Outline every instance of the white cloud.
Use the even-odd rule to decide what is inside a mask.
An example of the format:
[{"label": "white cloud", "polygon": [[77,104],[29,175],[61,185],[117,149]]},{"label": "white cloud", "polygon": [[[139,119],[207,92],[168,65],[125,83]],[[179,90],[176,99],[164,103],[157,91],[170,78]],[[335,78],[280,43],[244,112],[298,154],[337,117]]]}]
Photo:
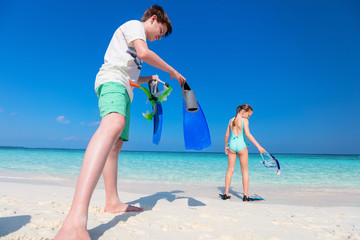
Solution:
[{"label": "white cloud", "polygon": [[69,120],[65,120],[65,117],[64,116],[60,116],[55,119],[60,123],[64,124],[68,124],[71,122]]},{"label": "white cloud", "polygon": [[61,140],[69,141],[74,140],[74,141],[78,141],[79,139],[80,138],[73,136],[69,136],[71,137],[65,137]]},{"label": "white cloud", "polygon": [[[16,112],[11,112],[9,115],[13,116],[17,114]],[[1,106],[0,109],[0,113],[4,112],[4,110]]]}]

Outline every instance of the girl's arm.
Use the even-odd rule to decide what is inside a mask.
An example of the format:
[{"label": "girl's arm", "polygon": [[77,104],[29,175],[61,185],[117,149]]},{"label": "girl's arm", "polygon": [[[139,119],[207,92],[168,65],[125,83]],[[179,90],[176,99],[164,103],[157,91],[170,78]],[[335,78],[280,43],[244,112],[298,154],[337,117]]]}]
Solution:
[{"label": "girl's arm", "polygon": [[229,148],[227,145],[230,132],[230,125],[231,119],[230,122],[229,122],[225,136],[225,140],[224,138],[225,142],[225,153],[228,154]]},{"label": "girl's arm", "polygon": [[173,68],[169,65],[163,60],[155,53],[149,49],[145,41],[141,39],[137,39],[133,41],[134,46],[137,52],[138,57],[142,60],[151,65],[157,68],[169,73],[171,79],[174,78],[178,81],[181,86],[185,83],[186,79],[179,73]]},{"label": "girl's arm", "polygon": [[244,117],[244,129],[246,137],[256,146],[260,153],[264,153],[266,152],[265,149],[261,147],[261,146],[255,139],[250,132],[249,127],[249,123],[248,119],[245,119]]}]

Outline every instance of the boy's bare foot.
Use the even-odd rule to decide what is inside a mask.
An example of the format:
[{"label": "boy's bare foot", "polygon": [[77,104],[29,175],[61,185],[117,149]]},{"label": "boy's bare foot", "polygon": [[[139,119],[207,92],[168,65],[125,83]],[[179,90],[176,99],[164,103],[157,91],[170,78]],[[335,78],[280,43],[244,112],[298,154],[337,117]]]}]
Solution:
[{"label": "boy's bare foot", "polygon": [[143,208],[141,208],[130,205],[121,202],[115,205],[111,206],[108,206],[110,205],[105,206],[104,212],[113,213],[133,212],[139,212],[143,211]]},{"label": "boy's bare foot", "polygon": [[68,228],[62,227],[57,234],[54,239],[55,240],[91,240],[90,236],[86,229],[84,229]]}]

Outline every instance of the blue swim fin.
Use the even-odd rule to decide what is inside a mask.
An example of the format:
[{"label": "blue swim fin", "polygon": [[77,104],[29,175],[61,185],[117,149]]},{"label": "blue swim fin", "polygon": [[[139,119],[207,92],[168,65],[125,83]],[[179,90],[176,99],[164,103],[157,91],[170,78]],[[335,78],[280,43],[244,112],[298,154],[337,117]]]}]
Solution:
[{"label": "blue swim fin", "polygon": [[244,195],[242,200],[245,202],[257,201],[261,201],[264,200],[262,197],[258,196],[257,195],[252,197],[247,197],[249,196]]},{"label": "blue swim fin", "polygon": [[194,93],[190,88],[186,81],[182,89],[182,93],[184,98],[183,103],[183,124],[185,147],[186,150],[202,150],[207,148],[211,146],[211,140],[209,131],[206,119],[200,105],[196,99]]},{"label": "blue swim fin", "polygon": [[154,121],[153,138],[153,143],[158,145],[160,141],[162,128],[162,106],[160,102],[156,101],[157,109],[153,119]]}]

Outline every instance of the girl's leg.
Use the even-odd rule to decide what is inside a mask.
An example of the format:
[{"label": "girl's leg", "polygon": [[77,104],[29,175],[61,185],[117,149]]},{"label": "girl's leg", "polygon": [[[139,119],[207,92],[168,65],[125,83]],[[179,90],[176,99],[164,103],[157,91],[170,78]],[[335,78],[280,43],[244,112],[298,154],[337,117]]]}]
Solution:
[{"label": "girl's leg", "polygon": [[119,138],[115,145],[112,148],[109,154],[104,167],[103,171],[103,175],[105,187],[106,195],[105,212],[116,213],[123,212],[140,211],[144,210],[141,208],[135,207],[121,202],[119,198],[117,189],[118,159],[119,153],[123,145],[123,139]]},{"label": "girl's leg", "polygon": [[95,133],[89,143],[85,153],[75,192],[73,202],[70,210],[60,230],[54,239],[91,239],[87,231],[87,221],[89,204],[92,194],[99,179],[109,153],[112,147],[119,138],[122,131],[125,125],[125,118],[123,115],[116,113],[111,113],[102,118],[100,126]]},{"label": "girl's leg", "polygon": [[248,150],[246,146],[239,154],[240,165],[241,167],[242,179],[244,195],[248,196],[249,181],[248,166]]},{"label": "girl's leg", "polygon": [[236,153],[235,153],[230,150],[229,149],[228,158],[228,167],[225,179],[225,193],[228,197],[229,195],[229,191],[232,178],[234,171],[236,160]]}]

